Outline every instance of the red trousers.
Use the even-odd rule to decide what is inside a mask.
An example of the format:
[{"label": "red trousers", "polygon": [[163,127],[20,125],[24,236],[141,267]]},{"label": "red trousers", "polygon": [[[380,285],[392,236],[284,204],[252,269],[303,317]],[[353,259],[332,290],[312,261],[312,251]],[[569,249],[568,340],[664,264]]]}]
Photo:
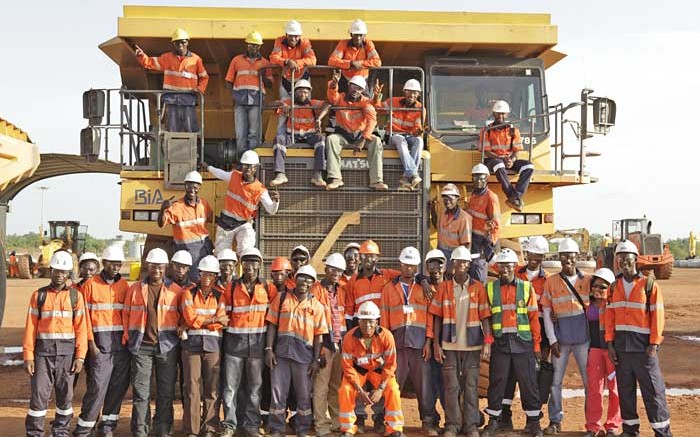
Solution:
[{"label": "red trousers", "polygon": [[[597,432],[601,430],[618,430],[621,425],[621,417],[619,399],[615,374],[615,367],[608,356],[607,349],[590,348],[587,363],[587,394],[585,410],[586,422],[585,426],[587,431]],[[603,413],[603,393],[607,382],[609,395],[607,416],[607,420],[604,425],[600,425]]]}]

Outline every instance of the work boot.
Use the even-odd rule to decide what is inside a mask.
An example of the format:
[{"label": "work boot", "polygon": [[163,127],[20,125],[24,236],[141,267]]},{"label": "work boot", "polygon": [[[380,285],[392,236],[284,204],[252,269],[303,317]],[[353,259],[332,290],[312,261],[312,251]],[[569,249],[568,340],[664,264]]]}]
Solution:
[{"label": "work boot", "polygon": [[527,422],[524,430],[525,431],[523,432],[532,437],[543,437],[543,433],[540,426],[539,420],[537,420],[533,421]]},{"label": "work boot", "polygon": [[329,182],[326,187],[326,190],[335,190],[343,186],[344,184],[343,180],[341,179],[330,179]]},{"label": "work boot", "polygon": [[623,432],[623,433],[618,436],[621,437],[638,437],[641,435],[638,433],[633,433]]},{"label": "work boot", "polygon": [[369,186],[372,190],[379,191],[386,191],[388,190],[388,186],[384,183],[382,181],[378,181],[378,182],[371,184]]},{"label": "work boot", "polygon": [[593,431],[586,431],[588,432],[584,433],[583,437],[598,437],[599,435],[599,434]]},{"label": "work boot", "polygon": [[342,432],[340,435],[340,437],[354,437],[354,434],[353,434],[349,432]]},{"label": "work boot", "polygon": [[510,431],[514,429],[512,419],[512,414],[511,410],[509,406],[504,406],[502,410],[501,414],[498,419],[499,426],[498,429],[500,431]]},{"label": "work boot", "polygon": [[422,181],[422,180],[423,179],[416,175],[415,175],[411,178],[410,183],[411,189],[413,189],[417,188]]},{"label": "work boot", "polygon": [[484,437],[488,437],[495,436],[498,430],[498,418],[496,417],[490,417],[487,426],[482,429],[481,436]]},{"label": "work boot", "polygon": [[288,182],[288,180],[285,173],[276,173],[275,177],[269,184],[270,187],[276,187],[284,184]]},{"label": "work boot", "polygon": [[317,187],[324,188],[328,185],[326,183],[323,179],[320,173],[321,172],[315,172],[312,177],[310,181],[311,184]]},{"label": "work boot", "polygon": [[600,437],[618,437],[618,436],[613,429],[609,429],[604,435],[602,429],[601,432],[599,434]]},{"label": "work boot", "polygon": [[440,434],[436,426],[430,423],[424,423],[421,430],[424,435],[430,437],[436,437]]},{"label": "work boot", "polygon": [[546,428],[544,431],[544,434],[549,435],[556,435],[560,433],[561,431],[561,424],[556,422],[550,422],[550,423]]},{"label": "work boot", "polygon": [[220,431],[219,436],[220,437],[233,437],[235,434],[235,429],[227,428],[225,427]]},{"label": "work boot", "polygon": [[388,435],[387,437],[407,437],[403,433],[399,431],[395,431]]},{"label": "work boot", "polygon": [[522,212],[522,208],[524,207],[524,203],[520,198],[516,197],[512,197],[507,199],[505,203],[509,206],[514,209],[518,212]]},{"label": "work boot", "polygon": [[[377,420],[379,421],[375,421],[373,428],[373,432],[377,434],[379,434],[383,436],[386,432],[386,426],[383,420]],[[396,433],[392,433],[392,435],[394,434]]]},{"label": "work boot", "polygon": [[366,432],[365,423],[365,416],[357,416],[355,425],[357,426],[357,432],[358,434],[362,434]]},{"label": "work boot", "polygon": [[457,437],[458,433],[458,429],[456,427],[452,426],[446,426],[444,430],[443,437]]}]

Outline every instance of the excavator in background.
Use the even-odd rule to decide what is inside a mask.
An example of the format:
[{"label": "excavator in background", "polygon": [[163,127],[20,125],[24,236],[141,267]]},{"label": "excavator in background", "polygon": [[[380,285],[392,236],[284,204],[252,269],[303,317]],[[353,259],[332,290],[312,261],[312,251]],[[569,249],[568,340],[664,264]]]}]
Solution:
[{"label": "excavator in background", "polygon": [[[585,228],[576,228],[572,229],[557,230],[553,233],[544,237],[552,244],[557,244],[561,239],[570,238],[574,240],[579,245],[580,252],[577,258],[577,267],[582,268],[580,267],[595,268],[595,260],[594,255],[591,249],[590,238],[590,232]],[[559,263],[559,256],[556,250],[546,254],[544,262],[550,262]],[[553,265],[550,267],[560,267],[560,265],[555,266]]]},{"label": "excavator in background", "polygon": [[[637,268],[647,275],[653,272],[656,279],[669,279],[672,275],[674,259],[668,245],[663,243],[661,234],[651,233],[652,221],[644,218],[613,220],[612,238],[616,242],[623,240],[630,240],[637,246],[639,253],[637,260]],[[615,245],[597,249],[596,260],[597,267],[607,267],[617,273],[619,270],[614,253]]]}]

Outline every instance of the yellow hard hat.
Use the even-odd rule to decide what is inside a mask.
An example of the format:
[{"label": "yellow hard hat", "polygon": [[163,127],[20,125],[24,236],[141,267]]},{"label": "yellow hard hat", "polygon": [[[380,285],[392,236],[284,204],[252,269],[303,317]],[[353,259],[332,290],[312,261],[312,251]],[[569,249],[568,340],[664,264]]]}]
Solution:
[{"label": "yellow hard hat", "polygon": [[173,33],[171,38],[171,42],[173,42],[179,40],[190,40],[189,36],[185,30],[180,28],[177,28]]},{"label": "yellow hard hat", "polygon": [[263,43],[262,35],[257,31],[252,31],[247,36],[246,35],[245,42],[249,44],[262,45]]}]

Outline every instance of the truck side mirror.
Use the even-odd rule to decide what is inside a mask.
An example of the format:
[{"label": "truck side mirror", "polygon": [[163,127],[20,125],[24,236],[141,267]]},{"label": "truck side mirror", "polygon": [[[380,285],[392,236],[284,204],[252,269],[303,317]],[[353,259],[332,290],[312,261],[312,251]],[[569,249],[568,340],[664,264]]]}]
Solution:
[{"label": "truck side mirror", "polygon": [[615,125],[616,111],[616,105],[615,101],[606,97],[602,97],[593,99],[593,120],[594,128],[596,133],[604,134],[604,135],[608,133],[611,127]]},{"label": "truck side mirror", "polygon": [[85,157],[87,162],[94,162],[98,160],[100,152],[101,134],[99,129],[94,127],[87,127],[82,129],[80,135],[80,152],[81,156]]},{"label": "truck side mirror", "polygon": [[95,90],[91,89],[83,93],[83,118],[88,119],[90,126],[101,124],[105,113],[105,99],[106,97],[104,92],[100,90]]}]

